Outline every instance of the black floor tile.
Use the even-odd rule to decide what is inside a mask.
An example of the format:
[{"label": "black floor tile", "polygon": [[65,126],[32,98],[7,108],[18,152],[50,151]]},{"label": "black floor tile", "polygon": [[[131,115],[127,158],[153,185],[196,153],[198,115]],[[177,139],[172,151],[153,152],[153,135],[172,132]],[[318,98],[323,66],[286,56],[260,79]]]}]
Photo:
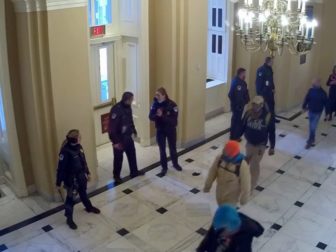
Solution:
[{"label": "black floor tile", "polygon": [[297,125],[293,125],[294,128],[299,128],[299,126]]},{"label": "black floor tile", "polygon": [[54,229],[53,228],[53,227],[49,225],[42,227],[42,230],[46,231],[44,232],[48,232]]},{"label": "black floor tile", "polygon": [[189,191],[194,194],[197,194],[201,191],[196,188],[194,188],[191,190]]},{"label": "black floor tile", "polygon": [[271,229],[273,229],[277,231],[278,231],[283,227],[281,225],[274,223],[271,227]]},{"label": "black floor tile", "polygon": [[280,169],[276,171],[278,172],[277,173],[282,175],[286,172]]},{"label": "black floor tile", "polygon": [[296,201],[294,205],[298,207],[301,207],[305,204],[304,203],[297,201],[297,203]]},{"label": "black floor tile", "polygon": [[318,248],[322,250],[325,250],[327,248],[327,244],[325,244],[321,242],[320,242],[315,246]]},{"label": "black floor tile", "polygon": [[261,192],[266,188],[259,186],[258,186],[254,189],[260,192]]},{"label": "black floor tile", "polygon": [[216,146],[212,146],[211,149],[213,150],[217,150],[219,148]]},{"label": "black floor tile", "polygon": [[294,158],[298,160],[302,159],[302,157],[298,155],[294,156]]},{"label": "black floor tile", "polygon": [[167,212],[168,210],[162,207],[156,210],[156,211],[161,214],[163,214]]},{"label": "black floor tile", "polygon": [[189,158],[189,159],[184,160],[189,163],[195,162],[194,161],[194,160]]},{"label": "black floor tile", "polygon": [[192,176],[200,176],[202,174],[199,172],[194,172],[193,171]]},{"label": "black floor tile", "polygon": [[318,188],[322,186],[321,185],[320,183],[314,183],[313,186],[318,187]]},{"label": "black floor tile", "polygon": [[333,171],[335,171],[336,169],[336,168],[332,167],[328,167],[328,170]]},{"label": "black floor tile", "polygon": [[195,232],[199,234],[201,235],[204,236],[207,234],[207,230],[203,228],[200,228],[200,229]]},{"label": "black floor tile", "polygon": [[284,134],[279,134],[279,136],[283,138],[287,136]]},{"label": "black floor tile", "polygon": [[133,191],[130,189],[125,189],[123,192],[126,194],[131,194]]},{"label": "black floor tile", "polygon": [[126,236],[128,233],[129,235],[129,231],[123,228],[123,229],[118,230],[117,233],[122,236]]},{"label": "black floor tile", "polygon": [[0,252],[8,250],[8,248],[5,244],[1,244],[3,245],[0,245]]},{"label": "black floor tile", "polygon": [[335,123],[334,125],[333,123],[332,127],[336,127]]},{"label": "black floor tile", "polygon": [[325,133],[322,133],[321,135],[326,137],[327,136],[329,135]]}]

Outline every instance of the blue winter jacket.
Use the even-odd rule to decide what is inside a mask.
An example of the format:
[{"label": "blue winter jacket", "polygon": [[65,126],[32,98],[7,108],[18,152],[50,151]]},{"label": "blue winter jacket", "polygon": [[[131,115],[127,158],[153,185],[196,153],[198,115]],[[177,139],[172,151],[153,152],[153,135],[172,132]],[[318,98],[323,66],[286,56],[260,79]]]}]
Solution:
[{"label": "blue winter jacket", "polygon": [[324,109],[325,109],[327,105],[328,99],[326,92],[320,87],[318,88],[314,87],[310,89],[309,90],[305,98],[303,106],[303,109],[307,109],[310,111],[308,112],[317,113],[322,113]]}]

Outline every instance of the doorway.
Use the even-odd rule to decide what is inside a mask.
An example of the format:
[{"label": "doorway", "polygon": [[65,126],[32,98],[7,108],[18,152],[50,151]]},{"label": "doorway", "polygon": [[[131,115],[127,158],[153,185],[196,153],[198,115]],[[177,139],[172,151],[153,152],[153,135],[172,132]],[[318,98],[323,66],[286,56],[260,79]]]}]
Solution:
[{"label": "doorway", "polygon": [[115,64],[116,60],[115,55],[115,42],[110,42],[106,43],[96,44],[91,46],[91,84],[93,105],[95,126],[96,145],[99,146],[105,144],[109,142],[108,134],[107,134],[109,118],[109,113],[112,105],[116,104],[116,85]]}]

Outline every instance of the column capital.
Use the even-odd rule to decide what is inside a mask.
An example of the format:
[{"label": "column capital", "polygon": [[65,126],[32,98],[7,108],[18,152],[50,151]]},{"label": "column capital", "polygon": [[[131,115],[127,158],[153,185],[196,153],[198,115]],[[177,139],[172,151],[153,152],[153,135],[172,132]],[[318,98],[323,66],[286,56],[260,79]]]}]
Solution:
[{"label": "column capital", "polygon": [[11,0],[14,4],[16,12],[31,12],[48,11],[62,9],[73,8],[87,6],[87,0]]}]

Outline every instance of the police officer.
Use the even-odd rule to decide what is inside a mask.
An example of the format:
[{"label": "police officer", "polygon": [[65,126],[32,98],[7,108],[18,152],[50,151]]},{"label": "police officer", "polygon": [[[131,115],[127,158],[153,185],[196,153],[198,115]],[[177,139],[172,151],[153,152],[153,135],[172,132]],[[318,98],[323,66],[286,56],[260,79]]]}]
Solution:
[{"label": "police officer", "polygon": [[259,178],[260,170],[260,163],[264,155],[268,141],[270,142],[270,146],[269,153],[270,156],[274,155],[275,141],[275,121],[271,118],[273,117],[264,101],[263,97],[257,95],[252,102],[252,108],[248,109],[243,118],[243,123],[242,130],[240,136],[244,134],[247,141],[246,148],[246,159],[250,165],[251,173],[251,179],[252,191],[256,186]]},{"label": "police officer", "polygon": [[244,109],[244,107],[248,104],[250,100],[249,93],[246,82],[245,83],[246,74],[246,70],[243,68],[238,68],[236,77],[232,80],[231,85],[231,87],[228,95],[231,103],[232,116],[231,120],[231,124],[230,139],[233,140],[240,140],[238,136],[239,134],[242,122],[242,117]]},{"label": "police officer", "polygon": [[112,108],[110,112],[109,133],[109,137],[113,145],[114,159],[114,166],[113,173],[116,184],[122,183],[121,174],[122,165],[123,161],[123,153],[125,152],[128,159],[130,170],[130,177],[133,178],[144,174],[144,172],[138,170],[136,156],[136,151],[134,141],[132,137],[137,135],[133,119],[132,110],[131,106],[133,102],[134,97],[133,93],[129,92],[125,92],[122,97],[122,100],[114,106]]},{"label": "police officer", "polygon": [[174,167],[177,171],[182,171],[182,167],[178,163],[178,159],[176,147],[176,140],[177,134],[176,129],[178,122],[178,109],[177,105],[174,101],[170,100],[167,93],[165,89],[161,87],[157,91],[150,111],[149,118],[150,120],[155,122],[155,124],[157,131],[157,141],[160,151],[160,160],[162,168],[160,175],[165,176],[168,170],[166,150],[166,140],[168,140],[168,144],[170,152],[171,159]]},{"label": "police officer", "polygon": [[275,118],[275,100],[274,96],[275,92],[275,86],[273,78],[273,71],[272,67],[273,63],[273,59],[270,57],[266,57],[265,62],[263,66],[259,67],[257,71],[256,82],[256,91],[258,96],[262,96],[268,107],[270,111],[273,116],[276,123],[277,123],[281,122]]},{"label": "police officer", "polygon": [[77,227],[73,220],[73,210],[75,199],[78,193],[81,200],[85,207],[87,212],[92,213],[99,214],[100,210],[93,206],[88,198],[87,191],[87,182],[90,181],[90,174],[83,149],[80,143],[81,139],[80,135],[79,130],[74,129],[74,130],[69,131],[63,144],[59,156],[59,160],[57,174],[57,178],[56,185],[59,191],[62,184],[63,183],[67,193],[65,204],[65,215],[67,219],[67,223],[70,228],[75,230]]}]

